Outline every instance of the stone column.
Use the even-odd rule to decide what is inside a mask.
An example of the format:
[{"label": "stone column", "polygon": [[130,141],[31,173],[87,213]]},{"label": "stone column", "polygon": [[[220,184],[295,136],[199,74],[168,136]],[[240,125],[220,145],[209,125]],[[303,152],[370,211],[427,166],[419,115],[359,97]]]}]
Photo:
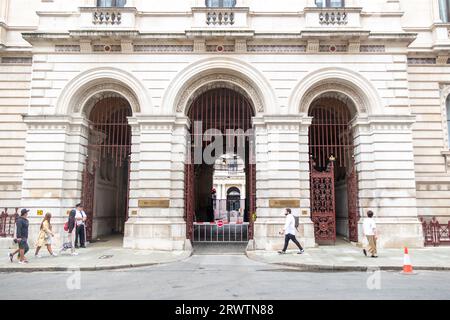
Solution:
[{"label": "stone column", "polygon": [[254,119],[256,139],[257,216],[258,216],[255,226],[254,248],[264,250],[278,250],[282,248],[285,238],[277,233],[282,230],[285,220],[284,209],[290,207],[295,215],[299,215],[301,223],[298,236],[302,244],[306,247],[315,247],[313,224],[310,218],[309,181],[308,129],[312,119],[301,116],[266,116]]},{"label": "stone column", "polygon": [[82,179],[88,134],[88,124],[84,119],[61,116],[28,116],[23,119],[28,127],[25,151],[26,155],[24,167],[21,206],[31,210],[30,215],[30,241],[32,245],[39,231],[39,225],[44,217],[37,214],[50,212],[52,216],[52,223],[54,227],[54,231],[62,237],[64,233],[62,226],[67,220],[67,212],[80,200]]},{"label": "stone column", "polygon": [[188,119],[168,116],[139,116],[129,120],[133,130],[132,142],[133,146],[131,164],[129,215],[130,217],[125,228],[124,247],[138,249],[169,250],[180,250],[187,249],[186,234],[186,223],[184,217],[184,169],[187,146],[188,127],[189,123]]},{"label": "stone column", "polygon": [[362,240],[362,223],[368,209],[374,211],[378,228],[380,234],[379,241],[380,247],[389,247],[400,248],[404,246],[415,247],[423,247],[422,227],[418,219],[416,199],[416,190],[413,149],[412,128],[414,117],[408,116],[391,116],[372,116],[364,118],[357,118],[354,122],[355,158],[359,179],[359,201],[361,218],[359,226],[359,239]]}]

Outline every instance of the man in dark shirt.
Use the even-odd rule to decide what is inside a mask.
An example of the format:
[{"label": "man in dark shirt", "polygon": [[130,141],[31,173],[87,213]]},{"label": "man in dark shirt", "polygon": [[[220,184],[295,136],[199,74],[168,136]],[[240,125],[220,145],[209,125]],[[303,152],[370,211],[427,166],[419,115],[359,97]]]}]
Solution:
[{"label": "man in dark shirt", "polygon": [[14,252],[9,254],[9,257],[12,263],[14,255],[18,252],[19,254],[19,263],[21,264],[28,263],[28,260],[24,257],[29,250],[28,239],[28,234],[29,222],[27,218],[29,210],[25,209],[21,209],[21,216],[17,219],[16,224],[16,233],[15,242],[18,242],[19,249]]}]

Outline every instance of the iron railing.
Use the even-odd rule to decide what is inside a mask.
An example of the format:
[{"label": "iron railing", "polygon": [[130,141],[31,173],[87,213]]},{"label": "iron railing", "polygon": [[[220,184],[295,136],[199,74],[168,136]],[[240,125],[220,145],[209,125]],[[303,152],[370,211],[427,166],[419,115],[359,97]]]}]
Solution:
[{"label": "iron railing", "polygon": [[249,242],[249,231],[250,223],[225,223],[221,225],[215,222],[205,223],[194,222],[192,238],[194,242],[218,243],[223,242],[230,243],[234,243]]},{"label": "iron railing", "polygon": [[8,213],[8,208],[5,208],[0,215],[0,237],[4,238],[9,237],[13,237],[15,229],[14,231],[16,221],[19,216],[18,212],[19,208],[15,208],[15,212],[13,213]]},{"label": "iron railing", "polygon": [[430,221],[427,221],[425,217],[420,217],[420,220],[422,223],[424,238],[424,246],[432,246],[436,247],[442,245],[450,245],[450,221],[446,224],[440,223],[437,217],[432,217]]}]

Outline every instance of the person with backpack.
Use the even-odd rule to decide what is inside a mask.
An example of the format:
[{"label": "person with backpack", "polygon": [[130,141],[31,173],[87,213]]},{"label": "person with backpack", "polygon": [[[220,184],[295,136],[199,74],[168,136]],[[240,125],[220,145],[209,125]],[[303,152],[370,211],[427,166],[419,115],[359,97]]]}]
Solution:
[{"label": "person with backpack", "polygon": [[295,234],[296,228],[298,232],[299,221],[298,217],[294,217],[291,209],[287,208],[285,212],[285,216],[286,216],[284,229],[279,233],[285,235],[285,242],[283,250],[278,252],[280,254],[285,254],[289,244],[289,241],[293,241],[297,246],[299,250],[298,254],[303,254],[304,250],[296,238]]},{"label": "person with backpack", "polygon": [[76,217],[76,209],[74,209],[70,211],[68,219],[64,226],[64,231],[68,232],[67,233],[67,239],[68,241],[63,243],[63,245],[59,252],[61,253],[69,249],[71,250],[71,255],[74,256],[79,255],[77,254],[79,253],[75,252],[74,239],[74,231],[76,224],[75,215]]}]

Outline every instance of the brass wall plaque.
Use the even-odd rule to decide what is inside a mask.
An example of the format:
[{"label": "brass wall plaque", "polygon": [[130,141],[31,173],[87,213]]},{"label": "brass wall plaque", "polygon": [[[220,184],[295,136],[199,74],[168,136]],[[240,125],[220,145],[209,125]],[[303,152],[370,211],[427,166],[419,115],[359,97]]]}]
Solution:
[{"label": "brass wall plaque", "polygon": [[300,206],[300,200],[296,199],[271,199],[273,200],[269,200],[269,207],[272,208],[299,208]]},{"label": "brass wall plaque", "polygon": [[168,199],[147,199],[143,200],[139,200],[138,204],[139,208],[169,208],[170,206],[170,200]]}]

